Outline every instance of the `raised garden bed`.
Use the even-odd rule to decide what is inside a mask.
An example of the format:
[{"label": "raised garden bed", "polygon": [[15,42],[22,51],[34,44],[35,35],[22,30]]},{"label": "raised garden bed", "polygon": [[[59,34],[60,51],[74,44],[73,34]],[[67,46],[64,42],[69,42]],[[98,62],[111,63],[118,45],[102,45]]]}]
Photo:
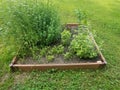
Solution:
[{"label": "raised garden bed", "polygon": [[[98,54],[98,56],[92,59],[87,59],[87,60],[74,57],[75,58],[71,58],[73,59],[69,61],[64,61],[64,59],[62,55],[61,54],[56,56],[55,57],[53,62],[47,62],[47,61],[44,57],[41,62],[35,61],[32,59],[30,58],[32,57],[26,57],[25,60],[20,60],[20,57],[19,59],[16,55],[13,59],[10,65],[10,67],[12,71],[19,70],[25,71],[40,70],[56,69],[66,70],[67,69],[84,69],[82,68],[87,69],[95,69],[104,67],[107,63],[106,63],[105,59],[102,54],[91,33],[89,31],[90,38],[92,41],[94,45],[96,50],[97,50]],[[69,29],[73,30],[78,28],[79,24],[75,23],[76,24],[67,24],[64,26],[68,29]]]}]

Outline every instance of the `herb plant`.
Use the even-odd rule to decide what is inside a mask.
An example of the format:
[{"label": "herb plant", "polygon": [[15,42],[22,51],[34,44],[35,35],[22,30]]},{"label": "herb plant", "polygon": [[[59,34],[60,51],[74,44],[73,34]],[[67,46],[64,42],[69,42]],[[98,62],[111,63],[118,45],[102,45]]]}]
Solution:
[{"label": "herb plant", "polygon": [[48,51],[49,47],[42,47],[44,48],[40,49],[40,56],[44,57],[44,55],[45,57]]},{"label": "herb plant", "polygon": [[54,45],[48,52],[48,54],[51,54],[49,55],[54,54],[54,55],[57,54],[62,54],[64,51],[64,46],[62,45]]},{"label": "herb plant", "polygon": [[80,58],[93,58],[97,56],[97,52],[93,44],[92,40],[91,40],[89,35],[85,33],[79,33],[79,34],[74,36],[74,38],[71,42],[69,48],[70,52],[74,54]]},{"label": "herb plant", "polygon": [[54,55],[48,55],[47,57],[46,55],[46,60],[47,58],[48,62],[52,62],[54,59],[55,58]]},{"label": "herb plant", "polygon": [[71,59],[73,56],[73,54],[69,52],[66,52],[64,55],[64,59],[67,60]]},{"label": "herb plant", "polygon": [[16,0],[6,0],[8,1],[6,7],[7,5],[7,7],[0,11],[0,12],[4,13],[4,15],[0,17],[2,19],[3,23],[2,23],[4,27],[3,29],[9,34],[13,35],[16,40],[20,45],[21,50],[20,53],[22,53],[27,54],[32,53],[30,48],[38,47],[42,47],[50,45],[59,41],[60,37],[60,31],[61,33],[60,26],[60,21],[59,16],[56,9],[50,2],[48,3],[40,1],[36,2],[36,0],[29,0],[29,2],[26,0],[20,0],[22,1]]},{"label": "herb plant", "polygon": [[57,48],[57,54],[62,54],[64,51],[64,46],[62,45],[58,45]]},{"label": "herb plant", "polygon": [[70,41],[71,37],[71,34],[69,30],[64,30],[61,34],[61,41],[63,45],[68,45]]}]

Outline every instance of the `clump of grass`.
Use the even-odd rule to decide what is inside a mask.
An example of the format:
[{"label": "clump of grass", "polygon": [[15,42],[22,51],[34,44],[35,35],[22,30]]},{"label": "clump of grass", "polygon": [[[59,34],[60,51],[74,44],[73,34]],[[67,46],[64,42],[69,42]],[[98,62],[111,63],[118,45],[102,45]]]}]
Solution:
[{"label": "clump of grass", "polygon": [[81,10],[79,9],[77,9],[75,10],[78,22],[78,23],[83,24],[87,24],[87,14]]}]

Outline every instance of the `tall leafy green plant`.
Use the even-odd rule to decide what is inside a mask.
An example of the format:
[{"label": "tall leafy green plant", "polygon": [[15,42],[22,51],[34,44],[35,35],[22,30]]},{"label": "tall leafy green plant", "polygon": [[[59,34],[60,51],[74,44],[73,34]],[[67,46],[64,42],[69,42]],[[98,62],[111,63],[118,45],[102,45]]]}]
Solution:
[{"label": "tall leafy green plant", "polygon": [[23,51],[26,55],[29,51],[34,50],[31,48],[36,47],[47,46],[53,44],[51,43],[55,43],[59,40],[60,36],[60,21],[58,13],[55,7],[50,2],[48,3],[47,1],[47,3],[43,1],[43,2],[39,0],[36,1],[32,0],[12,0],[5,0],[2,4],[7,3],[5,8],[0,10],[0,11],[5,14],[3,16],[1,15],[2,22],[5,32],[10,35],[15,37],[16,39],[16,40],[21,46],[21,53],[23,53]]}]

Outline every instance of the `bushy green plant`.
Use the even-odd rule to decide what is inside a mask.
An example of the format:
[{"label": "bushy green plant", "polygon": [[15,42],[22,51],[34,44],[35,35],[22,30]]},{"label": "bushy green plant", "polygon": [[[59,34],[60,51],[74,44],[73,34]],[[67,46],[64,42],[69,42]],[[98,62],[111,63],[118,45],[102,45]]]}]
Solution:
[{"label": "bushy green plant", "polygon": [[71,59],[73,55],[71,54],[73,53],[67,52],[64,54],[64,59],[66,60]]},{"label": "bushy green plant", "polygon": [[71,37],[71,34],[69,30],[64,30],[61,34],[61,41],[63,45],[68,45],[70,41]]},{"label": "bushy green plant", "polygon": [[48,51],[48,54],[62,54],[64,51],[64,46],[62,45],[58,45],[56,46],[55,44],[55,46],[51,48],[52,49]]},{"label": "bushy green plant", "polygon": [[62,54],[64,51],[64,46],[63,45],[59,45],[55,48],[57,48],[57,54]]},{"label": "bushy green plant", "polygon": [[69,48],[70,52],[71,52],[80,58],[93,58],[97,56],[97,52],[92,41],[93,40],[91,40],[89,35],[85,33],[79,33],[79,34],[74,36],[74,38],[71,42]]},{"label": "bushy green plant", "polygon": [[56,46],[53,46],[48,52],[48,54],[57,54],[57,50]]},{"label": "bushy green plant", "polygon": [[41,49],[40,50],[40,56],[42,56],[42,57],[47,55],[49,48],[50,47],[45,47]]},{"label": "bushy green plant", "polygon": [[32,0],[12,0],[6,0],[2,3],[6,5],[6,7],[2,9],[0,9],[0,12],[5,14],[0,16],[0,18],[2,21],[3,26],[5,31],[11,35],[13,35],[16,39],[17,42],[22,46],[21,48],[22,52],[26,53],[30,53],[31,50],[29,49],[32,48],[34,46],[38,47],[39,46],[45,46],[50,45],[55,42],[57,42],[60,37],[60,21],[59,16],[56,9],[50,2],[48,3],[40,1]]},{"label": "bushy green plant", "polygon": [[54,55],[50,55],[46,56],[46,57],[48,61],[48,62],[52,62],[54,59],[55,58]]}]

